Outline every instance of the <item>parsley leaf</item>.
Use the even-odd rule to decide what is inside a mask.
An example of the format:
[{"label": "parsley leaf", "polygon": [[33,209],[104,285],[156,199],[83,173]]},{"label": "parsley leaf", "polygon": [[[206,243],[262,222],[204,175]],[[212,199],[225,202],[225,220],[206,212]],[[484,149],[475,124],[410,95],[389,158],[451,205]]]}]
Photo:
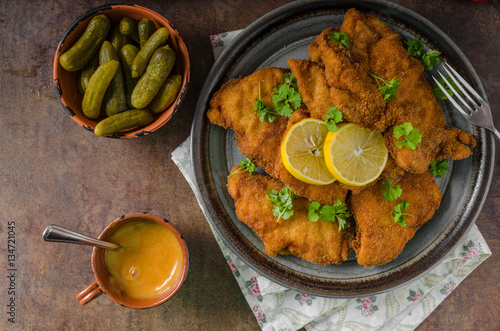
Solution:
[{"label": "parsley leaf", "polygon": [[[439,77],[438,79],[437,77],[438,82],[443,86],[450,96],[453,96],[454,92],[449,86],[450,83],[451,85],[455,91],[456,92],[460,91],[459,90],[458,86],[456,85],[450,77],[446,77],[446,81],[447,80],[449,84],[446,84],[443,78]],[[436,83],[434,83],[433,90],[434,94],[438,99],[442,100],[446,100],[447,98],[446,96],[439,87]]]},{"label": "parsley leaf", "polygon": [[423,48],[423,42],[419,39],[407,39],[405,42],[408,46],[407,50],[408,54],[413,56],[419,60],[424,66],[425,70],[429,71],[434,69],[440,62],[439,54],[441,54],[439,51],[431,50],[430,49],[424,53]]},{"label": "parsley leaf", "polygon": [[255,171],[256,167],[254,163],[248,158],[245,159],[247,160],[240,160],[239,165],[240,167],[245,169],[246,170],[250,172],[248,173],[252,173]]},{"label": "parsley leaf", "polygon": [[409,205],[409,202],[405,200],[401,201],[403,202],[397,204],[395,207],[394,212],[393,210],[392,215],[394,215],[394,221],[404,227],[406,227],[407,226],[405,216],[409,216],[413,217],[414,216],[407,213],[406,212],[406,211]]},{"label": "parsley leaf", "polygon": [[239,161],[239,165],[240,169],[239,169],[228,176],[228,178],[235,174],[242,172],[247,171],[251,174],[252,173],[256,170],[256,167],[254,163],[248,158],[245,159],[247,160],[241,160]]},{"label": "parsley leaf", "polygon": [[309,209],[308,214],[309,218],[312,222],[316,222],[320,218],[325,221],[329,221],[333,222],[336,220],[338,221],[339,227],[338,231],[340,232],[345,226],[347,218],[353,215],[347,210],[346,204],[341,202],[339,199],[335,199],[334,205],[325,205],[320,209],[320,202],[313,202],[309,205]]},{"label": "parsley leaf", "polygon": [[293,73],[288,73],[283,75],[283,83],[281,84],[273,90],[273,98],[272,100],[275,105],[275,112],[280,115],[286,117],[290,117],[293,111],[301,106],[302,100],[301,95],[298,91],[297,81]]},{"label": "parsley leaf", "polygon": [[278,217],[277,222],[282,218],[286,220],[291,217],[294,213],[293,206],[293,198],[297,195],[295,195],[288,186],[277,191],[275,190],[268,191],[267,189],[266,194],[269,196],[268,201],[273,202],[273,215]]},{"label": "parsley leaf", "polygon": [[382,191],[383,196],[387,201],[391,201],[395,200],[401,196],[402,192],[400,185],[395,185],[393,186],[390,178],[386,178],[382,183],[383,186]]},{"label": "parsley leaf", "polygon": [[309,204],[308,211],[308,216],[311,222],[316,222],[319,220],[320,216],[319,217],[320,208],[321,204],[318,202],[312,202]]},{"label": "parsley leaf", "polygon": [[345,46],[348,50],[350,48],[349,37],[346,33],[340,32],[334,32],[333,34],[329,34],[328,36],[328,40],[329,39],[336,44]]},{"label": "parsley leaf", "polygon": [[430,163],[430,168],[434,175],[434,176],[443,177],[446,172],[447,172],[448,168],[448,159],[445,159],[440,161],[436,160]]},{"label": "parsley leaf", "polygon": [[419,129],[413,127],[411,123],[404,123],[395,127],[394,128],[393,133],[395,138],[399,138],[405,135],[405,139],[400,141],[395,141],[395,145],[400,148],[405,147],[415,150],[418,145],[421,141],[422,136]]},{"label": "parsley leaf", "polygon": [[425,68],[425,70],[430,71],[437,67],[439,65],[440,61],[439,55],[442,54],[438,51],[432,50],[428,50],[421,60],[421,61]]},{"label": "parsley leaf", "polygon": [[340,111],[337,107],[333,106],[329,108],[325,117],[325,120],[328,130],[332,132],[336,132],[339,128],[338,129],[337,123],[341,122],[343,118],[341,111]]},{"label": "parsley leaf", "polygon": [[273,122],[276,118],[278,115],[270,106],[266,105],[262,102],[261,94],[260,81],[259,83],[259,97],[256,101],[254,105],[254,107],[258,116],[259,116],[259,120],[264,123],[267,122]]},{"label": "parsley leaf", "polygon": [[[396,90],[400,85],[400,81],[395,79],[397,77],[393,77],[391,81],[387,81],[382,78],[370,73],[376,80],[377,83],[379,87],[378,88],[379,92],[384,95],[384,101],[385,101],[391,98],[397,98],[397,94]],[[381,85],[379,81],[383,81],[384,85]]]},{"label": "parsley leaf", "polygon": [[283,83],[285,83],[289,85],[293,88],[298,91],[298,85],[297,80],[293,73],[285,73],[283,76]]},{"label": "parsley leaf", "polygon": [[421,57],[423,54],[423,42],[419,39],[407,39],[405,42],[408,46],[407,50],[408,54],[413,56],[416,57]]}]

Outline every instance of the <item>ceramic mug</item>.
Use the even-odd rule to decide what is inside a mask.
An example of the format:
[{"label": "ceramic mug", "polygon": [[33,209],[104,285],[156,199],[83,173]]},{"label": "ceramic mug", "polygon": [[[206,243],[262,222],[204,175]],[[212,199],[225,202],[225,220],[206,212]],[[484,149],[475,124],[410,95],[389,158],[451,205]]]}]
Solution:
[{"label": "ceramic mug", "polygon": [[113,301],[126,307],[133,308],[149,308],[163,303],[168,300],[177,293],[184,281],[187,275],[189,261],[187,247],[185,242],[181,236],[171,223],[164,219],[154,215],[146,213],[136,213],[125,215],[119,218],[108,225],[98,238],[98,239],[106,241],[122,226],[132,221],[143,220],[153,221],[163,225],[168,228],[178,241],[182,251],[182,268],[177,278],[169,290],[151,298],[136,298],[119,291],[111,284],[110,277],[110,273],[106,265],[105,256],[105,249],[96,247],[93,248],[92,259],[92,268],[95,278],[94,282],[76,296],[82,306],[93,300],[104,293]]}]

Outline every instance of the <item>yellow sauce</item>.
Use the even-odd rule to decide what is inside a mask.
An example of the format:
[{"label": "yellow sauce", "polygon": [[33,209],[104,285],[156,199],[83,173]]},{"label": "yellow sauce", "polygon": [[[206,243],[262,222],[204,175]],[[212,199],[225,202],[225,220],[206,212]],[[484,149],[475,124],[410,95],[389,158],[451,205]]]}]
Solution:
[{"label": "yellow sauce", "polygon": [[119,293],[139,299],[144,299],[156,297],[169,290],[175,285],[183,269],[183,257],[181,245],[173,233],[166,227],[156,222],[143,219],[139,219],[127,223],[120,227],[111,237],[109,241],[120,244],[122,248],[115,250],[106,250],[105,257],[107,267],[110,273],[110,281]]}]

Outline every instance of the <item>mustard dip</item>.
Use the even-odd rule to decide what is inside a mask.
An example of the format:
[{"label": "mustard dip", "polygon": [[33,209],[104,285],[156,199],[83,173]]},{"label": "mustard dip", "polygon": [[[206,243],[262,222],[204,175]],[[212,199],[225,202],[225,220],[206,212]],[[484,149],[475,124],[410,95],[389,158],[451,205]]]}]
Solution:
[{"label": "mustard dip", "polygon": [[138,219],[120,226],[109,240],[114,243],[120,244],[122,248],[115,250],[106,250],[105,257],[107,267],[110,273],[110,281],[118,292],[139,299],[145,299],[158,296],[168,291],[177,284],[178,279],[183,269],[183,257],[181,245],[173,233],[166,227],[159,223],[144,219]]}]

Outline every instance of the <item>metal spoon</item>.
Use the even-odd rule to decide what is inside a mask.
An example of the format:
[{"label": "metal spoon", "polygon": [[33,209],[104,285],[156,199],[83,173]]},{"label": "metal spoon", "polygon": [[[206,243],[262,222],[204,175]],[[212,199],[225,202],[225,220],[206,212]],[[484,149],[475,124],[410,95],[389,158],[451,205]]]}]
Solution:
[{"label": "metal spoon", "polygon": [[120,245],[96,239],[80,234],[59,226],[55,225],[49,225],[45,230],[43,234],[43,239],[48,242],[57,242],[88,245],[112,250],[117,249],[121,247]]}]

